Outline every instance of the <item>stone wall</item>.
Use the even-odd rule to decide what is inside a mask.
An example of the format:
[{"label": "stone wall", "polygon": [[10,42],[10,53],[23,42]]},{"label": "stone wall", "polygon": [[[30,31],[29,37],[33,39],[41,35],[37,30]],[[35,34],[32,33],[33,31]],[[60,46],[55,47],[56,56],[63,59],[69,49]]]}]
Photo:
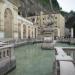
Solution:
[{"label": "stone wall", "polygon": [[[45,28],[49,28],[50,26],[51,31],[53,28],[53,32],[52,32],[54,35],[54,37],[60,37],[64,36],[65,20],[64,17],[59,13],[52,13],[50,14],[42,14],[38,16],[27,17],[26,19],[27,19],[34,23],[34,25],[38,26],[38,32],[39,34],[37,35],[41,34],[42,36],[41,31],[42,30]],[[50,35],[51,35],[51,34],[50,33]]]},{"label": "stone wall", "polygon": [[[18,38],[18,30],[17,30],[17,19],[16,18],[18,14],[17,13],[18,12],[18,8],[6,0],[4,2],[0,2],[0,32],[2,32],[5,38],[11,38],[10,36],[7,35],[6,33],[7,36],[5,36],[5,32],[6,30],[5,29],[7,27],[8,30],[7,30],[7,32],[11,32],[10,34],[12,35],[12,38]],[[12,18],[10,17],[11,14],[13,18],[11,22],[12,22],[12,31],[11,28],[10,28],[11,26],[10,25],[11,25],[11,23],[9,23],[9,26],[7,26],[9,21],[10,22],[9,20],[9,18]],[[7,11],[9,8],[10,12],[9,11]],[[15,34],[16,34],[16,37],[15,37]],[[10,13],[12,13],[10,14]],[[7,17],[5,18],[5,17]],[[7,11],[7,12],[6,11]],[[6,14],[6,15],[5,15]],[[7,14],[8,14],[8,15]],[[10,26],[10,27],[9,27]],[[16,28],[16,29],[15,28]]]},{"label": "stone wall", "polygon": [[[33,23],[27,20],[22,17],[19,16],[18,18],[18,9],[17,5],[15,5],[6,0],[2,0],[1,2],[0,0],[0,35],[1,33],[0,38],[12,38],[17,39],[21,38],[19,39],[29,38],[27,37],[32,38],[36,38],[34,37],[37,36],[37,32],[36,30],[36,35],[35,34],[35,27],[37,29],[37,26],[33,26]],[[26,27],[27,28],[24,27],[25,25]],[[26,30],[26,34],[25,32]]]},{"label": "stone wall", "polygon": [[[22,39],[26,39],[30,38],[30,39],[38,37],[37,36],[37,26],[34,26],[33,23],[27,20],[22,17],[18,16],[18,26],[19,30],[18,28],[19,38]],[[36,32],[35,30],[36,28]],[[36,34],[35,35],[35,33],[36,33]]]}]

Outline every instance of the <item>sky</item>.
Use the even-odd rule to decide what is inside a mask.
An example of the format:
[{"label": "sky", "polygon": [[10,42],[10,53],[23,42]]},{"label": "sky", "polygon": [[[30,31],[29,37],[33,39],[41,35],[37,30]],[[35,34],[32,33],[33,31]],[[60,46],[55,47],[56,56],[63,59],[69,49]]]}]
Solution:
[{"label": "sky", "polygon": [[72,10],[75,11],[75,0],[57,0],[59,4],[62,9],[63,10],[69,12]]}]

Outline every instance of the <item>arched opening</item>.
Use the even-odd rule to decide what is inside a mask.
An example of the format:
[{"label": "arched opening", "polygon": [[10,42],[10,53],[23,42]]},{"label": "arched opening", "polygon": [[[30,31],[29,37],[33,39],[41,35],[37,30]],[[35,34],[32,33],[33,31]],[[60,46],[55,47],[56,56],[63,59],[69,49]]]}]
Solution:
[{"label": "arched opening", "polygon": [[11,10],[8,8],[6,10],[5,8],[4,17],[4,34],[5,38],[12,38],[12,32],[13,34],[12,30],[13,18]]},{"label": "arched opening", "polygon": [[30,36],[30,26],[28,26],[28,39],[32,38]]},{"label": "arched opening", "polygon": [[26,27],[27,26],[23,25],[23,38],[26,38]]},{"label": "arched opening", "polygon": [[20,40],[21,38],[21,25],[22,24],[18,23],[18,36]]}]

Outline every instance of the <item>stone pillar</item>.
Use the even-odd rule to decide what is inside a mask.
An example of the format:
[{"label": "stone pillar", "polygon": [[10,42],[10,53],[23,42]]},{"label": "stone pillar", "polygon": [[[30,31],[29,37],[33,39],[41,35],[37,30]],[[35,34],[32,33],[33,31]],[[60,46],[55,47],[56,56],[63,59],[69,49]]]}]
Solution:
[{"label": "stone pillar", "polygon": [[71,28],[71,37],[72,39],[74,34],[73,33],[73,28]]}]

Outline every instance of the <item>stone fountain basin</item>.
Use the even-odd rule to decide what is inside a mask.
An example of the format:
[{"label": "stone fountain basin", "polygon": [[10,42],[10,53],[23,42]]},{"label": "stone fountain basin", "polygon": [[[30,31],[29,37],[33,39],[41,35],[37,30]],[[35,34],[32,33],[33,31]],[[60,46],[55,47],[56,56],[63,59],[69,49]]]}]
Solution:
[{"label": "stone fountain basin", "polygon": [[53,50],[54,48],[54,44],[52,43],[42,43],[41,47],[42,49],[46,49]]}]

